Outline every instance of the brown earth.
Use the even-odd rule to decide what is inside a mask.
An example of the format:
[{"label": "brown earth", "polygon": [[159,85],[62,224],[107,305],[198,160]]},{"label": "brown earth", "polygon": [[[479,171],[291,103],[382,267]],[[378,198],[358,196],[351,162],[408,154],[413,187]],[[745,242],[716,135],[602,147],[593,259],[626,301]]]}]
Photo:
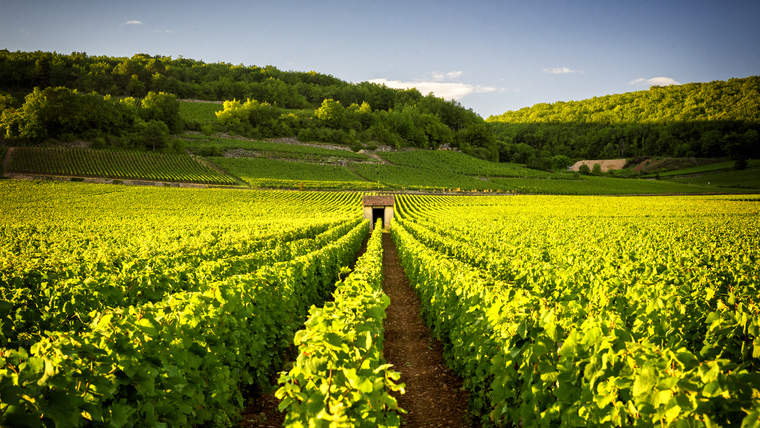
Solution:
[{"label": "brown earth", "polygon": [[575,163],[571,168],[571,170],[577,172],[582,164],[586,164],[590,169],[593,169],[594,164],[600,164],[602,172],[606,172],[610,170],[618,170],[623,169],[626,163],[626,159],[613,159],[611,160],[582,160]]},{"label": "brown earth", "polygon": [[402,416],[402,426],[411,428],[420,427],[470,427],[474,425],[467,419],[467,404],[469,395],[462,387],[462,381],[446,364],[443,358],[443,346],[439,341],[432,337],[420,314],[421,310],[420,300],[410,285],[401,265],[395,246],[392,241],[390,235],[386,233],[383,237],[384,257],[383,262],[384,290],[392,302],[386,310],[384,356],[388,363],[394,364],[394,370],[401,372],[401,382],[405,384],[405,394],[396,394],[400,407],[408,412]]}]

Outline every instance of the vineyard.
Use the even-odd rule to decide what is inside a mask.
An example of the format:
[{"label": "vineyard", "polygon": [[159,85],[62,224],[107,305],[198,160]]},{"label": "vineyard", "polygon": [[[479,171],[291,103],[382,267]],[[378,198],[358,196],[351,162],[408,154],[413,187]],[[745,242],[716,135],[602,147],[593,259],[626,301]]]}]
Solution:
[{"label": "vineyard", "polygon": [[[400,427],[406,417],[395,398],[407,388],[403,362],[384,360],[384,311],[393,303],[383,291],[383,229],[377,226],[370,236],[358,193],[250,191],[113,186],[94,184],[2,180],[0,192],[0,426],[232,426],[251,395],[271,389],[270,380],[279,371],[276,393],[288,427],[373,426]],[[409,282],[421,299],[422,317],[443,345],[443,355],[469,392],[470,416],[481,426],[760,426],[760,289],[760,196],[601,197],[543,196],[443,196],[397,195],[391,236]],[[367,250],[356,260],[364,240]]]},{"label": "vineyard", "polygon": [[403,196],[392,232],[406,272],[423,303],[423,316],[443,343],[448,364],[463,377],[471,396],[470,408],[481,415],[484,426],[727,426],[757,427],[760,423],[760,318],[759,297],[760,198],[711,197],[623,198]]},{"label": "vineyard", "polygon": [[[396,165],[410,167],[449,171],[453,173],[475,176],[485,176],[531,178],[557,178],[559,175],[549,172],[525,168],[521,165],[508,163],[497,163],[483,160],[452,151],[406,151],[402,152],[384,152],[380,154],[383,158]],[[561,178],[570,179],[572,176]]]},{"label": "vineyard", "polygon": [[10,173],[45,174],[84,177],[97,177],[117,179],[130,179],[160,181],[231,185],[236,184],[235,180],[212,169],[186,155],[161,154],[148,152],[126,152],[118,151],[62,148],[18,147],[13,150],[9,167]]},{"label": "vineyard", "polygon": [[250,151],[262,156],[290,159],[297,159],[309,161],[351,160],[356,161],[370,161],[371,159],[366,155],[347,150],[342,150],[306,145],[281,143],[229,138],[214,137],[188,133],[181,136],[187,145],[188,149],[198,154],[211,153],[215,155],[223,154],[226,150],[239,149]]},{"label": "vineyard", "polygon": [[240,390],[267,385],[269,376],[282,365],[284,356],[312,305],[321,303],[332,292],[342,268],[350,264],[368,233],[368,221],[362,221],[358,194],[243,192],[230,199],[230,191],[120,187],[93,184],[0,182],[0,327],[0,426],[80,426],[99,421],[115,426],[192,426],[208,423],[219,426],[229,425],[244,403]]}]

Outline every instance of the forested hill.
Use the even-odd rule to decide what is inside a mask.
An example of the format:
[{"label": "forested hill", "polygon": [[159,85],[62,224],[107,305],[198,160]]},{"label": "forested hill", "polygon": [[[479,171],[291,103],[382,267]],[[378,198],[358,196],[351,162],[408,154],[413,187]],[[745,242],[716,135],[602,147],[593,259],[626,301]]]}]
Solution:
[{"label": "forested hill", "polygon": [[518,150],[507,145],[526,144],[535,149],[569,156],[590,158],[647,155],[707,156],[757,156],[758,136],[760,129],[760,75],[746,78],[660,87],[655,85],[648,90],[592,98],[587,100],[540,104],[487,118],[502,144],[502,151]]},{"label": "forested hill", "polygon": [[[260,124],[251,118],[252,136],[289,136],[307,125],[311,134],[316,129],[330,128],[332,139],[351,143],[373,141],[397,146],[436,147],[443,144],[458,146],[465,152],[490,160],[498,160],[495,140],[482,118],[456,101],[447,101],[429,94],[424,95],[414,88],[401,90],[367,82],[351,83],[318,72],[282,71],[273,66],[262,67],[203,62],[190,59],[140,54],[129,57],[90,56],[85,53],[60,54],[53,52],[12,52],[0,49],[0,107],[21,109],[23,100],[37,88],[44,89],[36,98],[45,99],[65,88],[83,94],[96,93],[101,96],[141,99],[162,93],[174,95],[177,99],[224,100],[253,100],[266,107],[276,123]],[[372,113],[370,119],[362,122],[350,120],[324,123],[314,119],[316,109],[322,108],[325,100],[335,101],[345,110],[362,108]],[[284,127],[287,118],[280,117],[284,109],[311,110],[299,126]],[[21,133],[14,130],[30,128],[24,124],[16,124],[8,114],[5,127],[9,138]],[[263,128],[276,128],[278,132],[270,132]],[[64,128],[60,123],[52,128]],[[51,131],[44,135],[55,136]]]},{"label": "forested hill", "polygon": [[0,49],[0,90],[16,95],[30,93],[36,87],[65,87],[88,93],[93,91],[102,95],[144,97],[148,91],[171,93],[182,99],[218,100],[245,99],[249,98],[286,108],[297,109],[318,107],[324,99],[331,98],[345,105],[366,101],[377,109],[386,110],[405,100],[397,100],[397,90],[367,83],[351,84],[332,76],[314,72],[282,71],[270,65],[264,67],[236,65],[225,63],[208,63],[180,57],[176,59],[158,55],[139,54],[129,57],[89,56],[85,53],[62,54],[53,52],[12,52]]}]

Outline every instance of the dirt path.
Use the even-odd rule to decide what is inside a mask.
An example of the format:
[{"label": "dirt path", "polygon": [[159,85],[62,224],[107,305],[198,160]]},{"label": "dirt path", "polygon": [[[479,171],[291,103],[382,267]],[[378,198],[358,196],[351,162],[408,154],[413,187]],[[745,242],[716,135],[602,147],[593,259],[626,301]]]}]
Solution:
[{"label": "dirt path", "polygon": [[401,372],[401,381],[406,384],[406,393],[397,397],[400,407],[409,412],[401,417],[403,426],[408,428],[425,427],[467,427],[474,426],[466,419],[467,409],[468,393],[462,389],[462,380],[447,367],[442,355],[443,348],[441,343],[432,337],[420,314],[421,307],[419,298],[411,287],[402,267],[395,247],[389,234],[384,234],[383,239],[384,256],[383,262],[384,290],[392,302],[386,310],[384,356],[389,363],[394,364],[394,369]]},{"label": "dirt path", "polygon": [[13,147],[8,147],[6,151],[5,155],[2,161],[2,174],[3,176],[7,174],[9,167],[9,166],[11,155],[14,149]]}]

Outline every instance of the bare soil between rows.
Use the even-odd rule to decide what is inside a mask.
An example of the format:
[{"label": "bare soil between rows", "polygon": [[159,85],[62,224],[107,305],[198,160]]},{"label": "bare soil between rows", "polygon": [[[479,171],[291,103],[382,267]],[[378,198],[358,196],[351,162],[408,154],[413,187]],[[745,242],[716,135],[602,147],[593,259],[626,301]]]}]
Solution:
[{"label": "bare soil between rows", "polygon": [[396,394],[399,406],[408,412],[402,416],[402,426],[411,428],[424,427],[470,427],[474,425],[467,419],[467,404],[469,395],[462,385],[462,381],[446,364],[443,358],[443,344],[435,339],[421,317],[421,306],[420,299],[410,285],[402,267],[394,244],[387,232],[383,237],[383,272],[384,276],[383,287],[392,302],[386,310],[384,356],[388,363],[394,364],[394,370],[401,372],[401,382],[406,383],[405,394]]}]

